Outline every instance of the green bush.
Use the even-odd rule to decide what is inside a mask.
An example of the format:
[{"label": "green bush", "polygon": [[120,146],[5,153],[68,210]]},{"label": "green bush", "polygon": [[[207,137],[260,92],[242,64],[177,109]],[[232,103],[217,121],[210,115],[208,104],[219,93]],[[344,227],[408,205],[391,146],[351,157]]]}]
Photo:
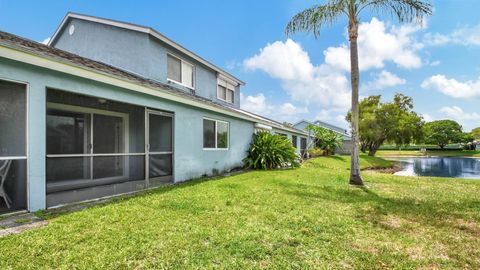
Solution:
[{"label": "green bush", "polygon": [[297,154],[295,153],[295,149],[292,145],[291,141],[286,138],[279,135],[275,135],[265,131],[259,131],[253,135],[253,138],[248,151],[247,157],[243,160],[245,167],[255,169],[273,169],[281,167],[297,167],[299,164]]},{"label": "green bush", "polygon": [[310,157],[312,158],[316,157],[323,156],[327,155],[326,150],[325,150],[318,148],[312,148],[314,149],[309,149],[308,152]]}]

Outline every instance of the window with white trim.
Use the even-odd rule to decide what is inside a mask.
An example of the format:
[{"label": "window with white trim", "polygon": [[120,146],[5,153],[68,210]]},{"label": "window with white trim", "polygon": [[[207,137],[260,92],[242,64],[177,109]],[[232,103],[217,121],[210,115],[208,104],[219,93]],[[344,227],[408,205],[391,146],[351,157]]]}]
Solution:
[{"label": "window with white trim", "polygon": [[167,54],[167,80],[172,81],[179,84],[194,89],[194,65],[191,64],[181,59],[170,54]]},{"label": "window with white trim", "polygon": [[235,101],[235,86],[232,84],[224,80],[219,78],[217,81],[217,98],[220,100],[233,104]]},{"label": "window with white trim", "polygon": [[229,141],[229,124],[228,122],[210,119],[204,118],[203,121],[203,149],[228,149]]}]

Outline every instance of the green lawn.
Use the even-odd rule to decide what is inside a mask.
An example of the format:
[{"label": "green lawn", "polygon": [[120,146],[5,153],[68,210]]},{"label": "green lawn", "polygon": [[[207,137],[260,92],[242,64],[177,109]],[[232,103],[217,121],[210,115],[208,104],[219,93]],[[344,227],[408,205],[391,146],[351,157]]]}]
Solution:
[{"label": "green lawn", "polygon": [[[308,161],[300,169],[277,171],[257,171],[209,181],[199,181],[155,190],[140,196],[121,199],[114,202],[54,217],[49,226],[0,239],[0,269],[37,269],[41,268],[92,269],[206,268],[240,269],[261,268],[281,269],[290,268],[372,269],[455,268],[480,269],[480,181],[433,178],[403,178],[364,170],[364,177],[369,189],[353,188],[347,184],[349,157],[323,157]],[[362,166],[385,166],[389,163],[376,158],[362,157]]]},{"label": "green lawn", "polygon": [[411,150],[380,150],[375,154],[380,157],[389,157],[412,156],[440,156],[459,157],[463,156],[468,157],[480,157],[480,151],[466,150],[447,150],[443,151],[437,150],[430,150],[424,153],[419,151]]}]

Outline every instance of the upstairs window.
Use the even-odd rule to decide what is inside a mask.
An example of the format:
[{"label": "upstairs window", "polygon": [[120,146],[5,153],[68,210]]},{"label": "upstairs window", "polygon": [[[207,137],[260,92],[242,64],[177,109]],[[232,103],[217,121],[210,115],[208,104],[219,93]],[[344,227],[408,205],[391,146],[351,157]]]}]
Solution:
[{"label": "upstairs window", "polygon": [[235,101],[235,86],[232,84],[227,82],[227,81],[220,79],[218,79],[217,92],[217,98],[220,100],[233,104]]},{"label": "upstairs window", "polygon": [[191,64],[181,59],[171,55],[167,53],[167,79],[174,82],[189,88],[194,88],[194,66]]},{"label": "upstairs window", "polygon": [[210,119],[203,119],[203,145],[204,149],[228,149],[229,133],[229,123],[227,122]]}]

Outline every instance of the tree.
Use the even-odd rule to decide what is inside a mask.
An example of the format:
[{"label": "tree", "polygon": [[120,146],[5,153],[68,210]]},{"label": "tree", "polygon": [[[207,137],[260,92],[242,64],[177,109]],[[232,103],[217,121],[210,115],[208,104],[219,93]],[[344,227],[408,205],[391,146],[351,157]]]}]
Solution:
[{"label": "tree", "polygon": [[335,153],[335,149],[343,145],[343,140],[342,136],[335,132],[331,130],[318,126],[310,124],[306,127],[306,131],[311,131],[314,135],[316,140],[316,144],[320,149],[325,150],[327,155]]},{"label": "tree", "polygon": [[429,2],[421,0],[328,0],[323,5],[316,5],[301,12],[294,16],[287,25],[285,31],[287,36],[299,32],[306,32],[313,33],[315,37],[319,37],[320,29],[325,25],[330,25],[334,23],[343,16],[346,16],[348,23],[348,34],[350,46],[351,80],[352,96],[351,94],[352,130],[352,137],[353,143],[351,163],[350,178],[349,183],[355,185],[363,185],[363,181],[360,174],[359,159],[359,140],[358,136],[359,128],[358,124],[359,104],[358,100],[359,92],[359,83],[360,77],[358,59],[358,49],[357,42],[360,13],[365,10],[369,10],[374,13],[387,13],[395,17],[401,22],[414,22],[421,23],[424,16],[432,14],[432,8]]},{"label": "tree", "polygon": [[[413,102],[412,98],[402,94],[396,94],[392,102],[382,103],[380,95],[370,96],[361,101],[359,107],[359,138],[362,152],[369,151],[369,156],[374,156],[381,145],[385,142],[392,142],[398,145],[404,145],[409,144],[415,141],[419,141],[422,137],[422,127],[424,123],[422,118],[417,113],[413,111]],[[351,115],[350,111],[346,118],[351,123]]]},{"label": "tree", "polygon": [[437,145],[443,150],[446,145],[452,143],[457,143],[461,142],[463,138],[463,134],[461,125],[456,122],[452,120],[437,120],[439,121],[434,121],[426,123],[424,127],[425,143],[429,144],[433,144]]},{"label": "tree", "polygon": [[463,144],[463,148],[466,150],[475,150],[476,145],[474,144],[475,138],[471,132],[465,132],[461,134],[460,139],[459,141]]},{"label": "tree", "polygon": [[479,127],[472,129],[472,131],[470,133],[472,137],[476,140],[480,140],[480,127]]}]

